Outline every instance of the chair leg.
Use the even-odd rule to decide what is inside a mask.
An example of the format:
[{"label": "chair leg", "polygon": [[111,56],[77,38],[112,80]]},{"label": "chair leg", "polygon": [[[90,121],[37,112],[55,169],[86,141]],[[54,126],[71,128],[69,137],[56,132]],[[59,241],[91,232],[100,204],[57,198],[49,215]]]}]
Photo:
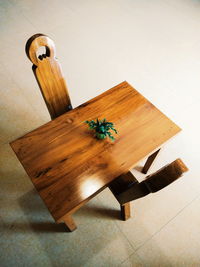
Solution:
[{"label": "chair leg", "polygon": [[142,170],[142,173],[146,174],[151,166],[156,157],[160,150],[161,149],[158,150],[148,157],[148,158]]},{"label": "chair leg", "polygon": [[72,217],[73,216],[68,215],[70,216],[68,216],[64,218],[64,222],[68,228],[71,232],[77,229],[77,227]]},{"label": "chair leg", "polygon": [[121,216],[122,220],[126,221],[127,220],[131,217],[130,204],[130,202],[127,203],[122,205],[120,205],[121,209]]}]

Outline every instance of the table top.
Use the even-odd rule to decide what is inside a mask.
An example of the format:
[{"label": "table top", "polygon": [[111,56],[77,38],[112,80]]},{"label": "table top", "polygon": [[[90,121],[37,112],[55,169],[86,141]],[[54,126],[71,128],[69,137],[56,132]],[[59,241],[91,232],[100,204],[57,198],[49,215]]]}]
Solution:
[{"label": "table top", "polygon": [[[36,129],[11,143],[11,145],[17,156],[55,220],[59,219],[79,205],[109,183],[116,177],[121,174],[128,171],[144,158],[180,131],[181,129],[161,112],[151,103],[131,86],[126,81],[118,85],[72,110]],[[98,140],[93,137],[92,131],[88,130],[88,125],[83,121],[97,118],[101,119],[105,118],[114,123],[115,127],[119,132],[114,142],[108,139],[102,140]]]}]

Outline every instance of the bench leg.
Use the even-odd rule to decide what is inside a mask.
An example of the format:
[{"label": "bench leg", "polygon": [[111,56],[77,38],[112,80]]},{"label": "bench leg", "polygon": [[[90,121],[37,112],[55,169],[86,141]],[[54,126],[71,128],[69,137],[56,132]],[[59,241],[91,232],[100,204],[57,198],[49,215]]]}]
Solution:
[{"label": "bench leg", "polygon": [[130,202],[127,203],[123,205],[120,205],[121,209],[121,216],[122,220],[126,221],[128,219],[131,217],[130,204]]},{"label": "bench leg", "polygon": [[146,174],[151,166],[156,157],[160,150],[161,149],[158,150],[148,157],[148,158],[142,170],[142,173]]},{"label": "bench leg", "polygon": [[70,216],[68,216],[64,218],[64,222],[68,228],[71,232],[77,229],[77,227],[72,217],[73,216],[68,215]]}]

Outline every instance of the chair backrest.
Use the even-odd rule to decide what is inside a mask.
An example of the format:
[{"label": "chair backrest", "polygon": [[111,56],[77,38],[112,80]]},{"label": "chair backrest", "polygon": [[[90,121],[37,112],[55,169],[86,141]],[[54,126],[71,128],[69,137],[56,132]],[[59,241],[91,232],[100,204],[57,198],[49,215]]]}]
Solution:
[{"label": "chair backrest", "polygon": [[151,193],[157,192],[170,184],[176,180],[181,177],[184,172],[188,171],[188,169],[181,159],[176,159],[176,160],[160,169],[156,172],[151,175],[147,176],[145,180],[141,183],[144,183],[149,189]]},{"label": "chair backrest", "polygon": [[[112,192],[120,204],[122,205],[133,200],[143,197],[149,194],[149,193],[153,193],[158,191],[162,189],[181,177],[184,172],[188,171],[188,169],[181,159],[176,159],[176,160],[169,164],[165,166],[156,172],[146,177],[146,179],[140,183],[136,180],[136,179],[130,172],[128,173],[129,181],[131,180],[131,174],[132,176],[132,184],[131,182],[127,183],[127,178],[126,178],[124,184],[123,181],[123,175],[122,175],[115,180],[111,183],[110,188]],[[118,184],[123,185],[119,190],[119,186],[115,186]],[[124,176],[127,177],[127,174]],[[120,182],[118,181],[116,180],[120,180]]]},{"label": "chair backrest", "polygon": [[[36,34],[29,38],[26,44],[26,54],[33,64],[32,68],[37,81],[46,104],[51,117],[53,119],[72,109],[72,107],[66,84],[62,72],[61,67],[56,58],[56,52],[54,42],[47,36],[43,34]],[[40,47],[45,47],[46,52],[42,55],[37,55],[38,51]]]}]

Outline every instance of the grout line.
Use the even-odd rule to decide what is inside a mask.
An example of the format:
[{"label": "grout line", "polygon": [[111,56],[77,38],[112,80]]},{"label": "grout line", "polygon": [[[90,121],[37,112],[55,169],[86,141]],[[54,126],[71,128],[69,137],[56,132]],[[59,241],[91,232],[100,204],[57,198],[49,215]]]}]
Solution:
[{"label": "grout line", "polygon": [[[133,249],[133,253],[132,253],[125,259],[121,262],[120,261],[119,266],[129,259],[133,254],[136,254],[139,259],[140,259],[141,263],[145,266],[145,264],[144,264],[142,259],[141,258],[136,252],[136,248],[134,246],[127,237],[118,225],[119,224],[115,221],[113,221],[115,225],[118,229],[122,235],[127,241],[132,249]],[[100,198],[98,198],[99,202],[103,203],[102,204],[102,205],[104,204]],[[120,206],[119,208],[119,215],[120,213]]]},{"label": "grout line", "polygon": [[142,265],[147,267],[147,266],[143,261],[139,255],[138,255],[136,251],[134,251],[131,255],[124,260],[125,261],[120,262],[120,267],[121,265],[122,264],[124,263],[135,254],[140,260]]},{"label": "grout line", "polygon": [[[34,112],[35,110],[34,105],[33,107],[32,102],[29,101],[28,97],[24,93],[22,88],[21,87],[14,78],[13,75],[13,74],[1,61],[2,66],[6,69],[9,74],[10,72],[10,78],[14,84],[18,87],[19,91],[23,96],[27,102],[28,102],[31,107],[32,111],[33,109],[33,114],[35,114],[37,118],[37,119],[41,120],[41,118],[38,112]],[[16,8],[17,8],[17,12],[20,12],[24,18],[31,26],[32,24],[32,26],[35,30],[37,33],[37,27],[34,25],[33,24],[25,14],[24,16],[24,14],[19,6],[15,6],[17,5],[12,2],[13,1],[8,0],[8,1],[10,4],[12,6]]]},{"label": "grout line", "polygon": [[41,116],[39,116],[38,112],[35,112],[34,105],[33,107],[31,100],[30,102],[28,98],[21,87],[16,81],[13,76],[12,72],[9,70],[7,68],[3,63],[1,63],[2,65],[10,75],[9,76],[11,80],[13,83],[14,84],[16,85],[18,90],[19,90],[20,94],[22,95],[33,111],[33,116],[34,114],[39,121],[41,120]]},{"label": "grout line", "polygon": [[166,223],[157,231],[153,234],[152,234],[150,238],[149,238],[141,245],[136,249],[136,252],[148,242],[155,236],[160,233],[163,228],[165,227],[181,213],[196,200],[199,198],[200,198],[200,194],[199,194],[195,197],[194,198],[194,199],[187,204],[174,216]]},{"label": "grout line", "polygon": [[[118,229],[122,234],[128,242],[133,249],[135,253],[136,250],[129,240],[120,228],[117,223],[118,222],[113,221],[116,226]],[[104,204],[100,198],[97,199],[102,203],[102,206]],[[120,214],[120,210],[119,208],[119,212]]]},{"label": "grout line", "polygon": [[[114,221],[114,222],[118,229],[122,234],[128,242],[133,249],[135,254],[136,251],[136,248],[134,246],[129,240],[127,237],[120,228],[117,223],[117,222]],[[119,212],[120,214],[120,211]],[[131,255],[132,255],[132,254],[131,253]]]},{"label": "grout line", "polygon": [[16,4],[9,0],[7,1],[16,9],[17,7],[18,11],[19,13],[20,11],[20,13],[24,18],[24,19],[28,21],[28,23],[30,23],[33,27],[36,31],[37,30],[35,25],[33,25],[33,24],[25,14],[24,16],[24,13],[21,7],[16,5]]},{"label": "grout line", "polygon": [[36,26],[34,25],[33,24],[25,14],[24,16],[24,13],[21,7],[16,5],[16,4],[9,0],[8,1],[10,4],[11,5],[16,9],[17,7],[17,12],[19,12],[24,18],[24,19],[28,21],[28,23],[32,25],[35,30],[37,30]]}]

